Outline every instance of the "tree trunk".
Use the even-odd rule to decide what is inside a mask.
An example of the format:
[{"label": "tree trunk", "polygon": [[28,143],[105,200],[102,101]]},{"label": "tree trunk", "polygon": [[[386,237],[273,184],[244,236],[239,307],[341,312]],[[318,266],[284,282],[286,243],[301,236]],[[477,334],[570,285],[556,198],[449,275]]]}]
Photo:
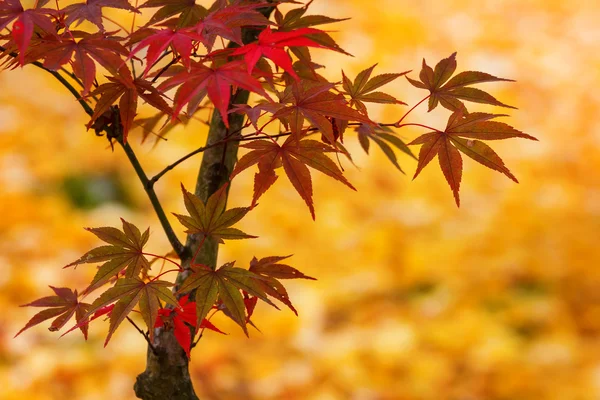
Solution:
[{"label": "tree trunk", "polygon": [[[156,328],[153,342],[154,350],[149,347],[147,353],[147,363],[146,370],[137,377],[134,389],[137,397],[144,400],[199,400],[194,390],[188,367],[189,361],[185,353],[176,341],[172,330],[165,331],[161,328]],[[224,144],[210,148],[203,152],[203,157],[195,189],[195,194],[205,201],[228,180],[236,161],[239,142],[231,141]],[[209,145],[224,139],[231,132],[236,132],[239,136],[244,119],[243,115],[232,113],[229,117],[229,130],[224,126],[220,113],[214,110],[206,144]],[[184,271],[178,274],[176,282],[176,288],[188,277],[191,259],[196,252],[199,242],[198,237],[188,234],[185,254],[181,261]],[[204,243],[195,263],[201,263],[216,269],[218,249],[218,242],[208,238]],[[249,95],[247,91],[238,89],[236,95],[232,97],[230,104],[243,104],[247,103]],[[254,29],[244,29],[242,35],[244,44],[256,41],[258,32]],[[270,7],[258,10],[268,18],[274,8]]]}]

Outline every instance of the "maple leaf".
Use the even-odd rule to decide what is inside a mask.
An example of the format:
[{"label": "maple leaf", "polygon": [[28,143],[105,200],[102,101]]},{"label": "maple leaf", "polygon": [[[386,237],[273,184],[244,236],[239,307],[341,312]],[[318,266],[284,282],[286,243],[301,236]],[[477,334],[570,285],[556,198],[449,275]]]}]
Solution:
[{"label": "maple leaf", "polygon": [[341,182],[352,189],[356,190],[346,179],[338,167],[325,153],[336,151],[333,147],[318,141],[308,139],[300,140],[291,134],[282,145],[270,140],[255,140],[241,146],[252,150],[239,159],[232,172],[231,177],[258,163],[259,172],[255,174],[254,185],[254,193],[252,205],[253,207],[261,195],[278,179],[274,169],[283,166],[284,171],[290,181],[307,205],[314,220],[315,214],[312,198],[312,184],[310,172],[307,165]]},{"label": "maple leaf", "polygon": [[406,154],[416,159],[417,159],[402,139],[395,135],[393,130],[386,126],[382,126],[367,124],[362,124],[356,128],[358,135],[359,142],[364,151],[368,154],[370,147],[370,141],[374,142],[379,146],[386,156],[399,171],[404,173],[397,160],[397,158],[391,146],[395,147]]},{"label": "maple leaf", "polygon": [[177,214],[173,213],[187,229],[186,233],[191,234],[199,234],[203,237],[213,237],[223,244],[223,239],[237,239],[256,238],[256,236],[248,235],[241,231],[231,226],[238,222],[250,211],[251,207],[241,207],[225,210],[227,195],[227,183],[209,197],[205,205],[199,197],[194,194],[189,192],[182,186],[182,190],[184,198],[184,203],[189,216]]},{"label": "maple leaf", "polygon": [[258,60],[263,56],[269,59],[288,73],[299,82],[300,78],[293,69],[292,61],[289,55],[285,52],[284,47],[303,46],[325,48],[335,50],[340,50],[332,45],[327,45],[316,42],[313,38],[306,37],[307,35],[314,34],[324,34],[325,32],[312,28],[302,28],[291,31],[283,32],[273,32],[269,25],[258,35],[258,41],[241,47],[235,50],[231,55],[244,55],[244,59],[247,65],[248,73],[251,73]]},{"label": "maple leaf", "polygon": [[243,67],[243,63],[236,61],[211,68],[200,63],[192,62],[190,70],[181,72],[163,82],[158,88],[163,92],[176,86],[180,85],[174,99],[174,119],[186,103],[192,104],[188,108],[188,114],[192,114],[205,96],[207,95],[221,115],[225,126],[229,128],[228,117],[228,108],[231,95],[231,87],[236,86],[261,95],[270,99],[258,80],[252,77]]},{"label": "maple leaf", "polygon": [[146,58],[146,67],[142,76],[146,76],[148,72],[154,65],[164,51],[171,45],[175,52],[180,55],[183,63],[189,71],[191,67],[190,62],[190,57],[194,46],[193,41],[199,41],[203,37],[190,29],[160,29],[145,28],[150,33],[134,47],[131,52],[129,58],[142,49],[148,47]]},{"label": "maple leaf", "polygon": [[35,26],[50,34],[55,34],[55,25],[49,16],[57,14],[55,10],[44,8],[43,7],[47,1],[43,1],[36,4],[36,8],[24,10],[19,0],[3,0],[0,4],[0,31],[6,28],[10,22],[14,21],[12,28],[12,37],[19,51],[19,60],[21,65],[24,65],[25,59],[25,53],[31,40]]},{"label": "maple leaf", "polygon": [[291,256],[275,256],[263,258],[258,261],[255,257],[251,260],[249,270],[263,278],[256,282],[261,286],[265,293],[280,301],[290,308],[298,316],[297,311],[292,304],[285,288],[279,281],[281,279],[300,279],[317,280],[314,278],[306,275],[294,268],[288,265],[279,262],[291,257]]},{"label": "maple leaf", "polygon": [[365,114],[368,112],[363,102],[369,102],[385,104],[406,104],[390,95],[382,92],[374,92],[374,90],[410,72],[406,71],[402,73],[383,74],[370,78],[372,71],[378,65],[376,64],[371,67],[359,73],[353,83],[342,71],[343,79],[343,87],[346,93],[351,97],[350,104]]},{"label": "maple leaf", "polygon": [[241,32],[241,28],[245,26],[263,26],[273,24],[264,15],[257,11],[258,8],[269,6],[269,4],[264,2],[256,2],[258,3],[241,5],[237,4],[231,4],[227,5],[223,8],[214,8],[197,24],[193,27],[197,32],[202,35],[202,42],[209,52],[211,51],[217,36],[234,42],[243,45]]},{"label": "maple leaf", "polygon": [[336,85],[328,83],[304,81],[287,86],[279,102],[285,105],[273,114],[273,119],[278,118],[288,126],[294,135],[298,135],[303,131],[305,118],[327,138],[329,143],[334,143],[336,140],[332,123],[327,117],[333,118],[343,121],[356,121],[366,123],[372,123],[368,117],[349,107],[346,100],[342,94],[329,91]]},{"label": "maple leaf", "polygon": [[[37,45],[32,47],[31,51],[27,53],[27,59],[33,61],[43,58],[45,68],[57,70],[66,63],[70,63],[73,69],[73,73],[83,82],[83,88],[82,95],[87,95],[96,77],[96,61],[115,76],[123,67],[124,60],[119,56],[127,56],[128,50],[116,41],[105,37],[101,34],[92,34],[76,31],[72,31],[57,38],[50,36],[39,41]],[[82,39],[76,42],[75,38]]]},{"label": "maple leaf", "polygon": [[137,12],[137,11],[134,7],[130,5],[128,0],[86,0],[86,3],[77,3],[69,5],[62,10],[66,14],[65,25],[68,27],[74,23],[80,24],[84,21],[89,21],[98,27],[101,32],[105,31],[102,20],[102,8],[105,7],[115,8]]},{"label": "maple leaf", "polygon": [[141,78],[132,79],[129,74],[120,73],[119,75],[112,77],[108,77],[109,82],[102,84],[88,95],[91,96],[100,96],[88,125],[88,129],[93,126],[95,121],[108,111],[115,102],[120,99],[119,104],[119,113],[120,119],[123,129],[123,141],[126,142],[129,130],[131,129],[136,113],[138,101],[138,96],[157,109],[166,113],[171,114],[172,110],[163,98],[163,94],[158,90],[149,82]]},{"label": "maple leaf", "polygon": [[139,8],[160,8],[151,18],[147,24],[148,25],[152,25],[171,17],[175,16],[179,14],[179,18],[178,25],[181,27],[186,27],[197,24],[201,18],[207,15],[208,11],[205,7],[198,4],[197,5],[195,0],[149,0]]},{"label": "maple leaf", "polygon": [[97,311],[115,302],[114,307],[110,313],[110,320],[109,331],[104,345],[106,346],[115,331],[121,323],[139,302],[139,311],[150,333],[151,341],[153,336],[154,327],[162,301],[175,307],[179,307],[177,300],[173,294],[169,289],[173,284],[169,282],[158,280],[154,280],[146,283],[138,277],[118,279],[115,285],[100,295],[90,306],[85,316],[88,317]]},{"label": "maple leaf", "polygon": [[278,307],[269,300],[264,291],[258,282],[263,279],[258,275],[248,270],[235,267],[233,262],[221,266],[218,270],[213,270],[207,266],[199,264],[191,265],[192,272],[179,288],[178,293],[187,293],[195,290],[195,297],[197,317],[198,322],[204,320],[209,311],[219,298],[227,310],[226,314],[242,327],[244,333],[248,335],[247,326],[247,319],[245,311],[245,305],[241,290],[257,297],[276,308]]},{"label": "maple leaf", "polygon": [[312,2],[312,0],[302,7],[290,10],[283,16],[279,10],[276,10],[275,15],[275,19],[278,25],[281,30],[291,30],[301,28],[305,28],[313,26],[344,21],[350,18],[337,19],[321,15],[312,15],[306,16],[304,15]]},{"label": "maple leaf", "polygon": [[[15,336],[19,335],[24,331],[48,319],[56,317],[49,328],[52,332],[57,331],[63,327],[74,314],[78,324],[88,320],[86,314],[91,304],[78,302],[78,292],[67,288],[57,288],[49,285],[56,295],[41,298],[30,303],[20,306],[24,307],[28,306],[33,307],[47,307],[47,309],[43,310],[35,315]],[[80,328],[86,340],[87,340],[88,329],[87,324],[83,324]]]},{"label": "maple leaf", "polygon": [[[172,326],[175,337],[178,343],[186,353],[189,359],[191,359],[190,353],[193,335],[196,331],[197,322],[196,303],[189,300],[189,295],[181,297],[178,302],[179,308],[172,309],[168,308],[161,308],[158,312],[157,320],[153,328]],[[224,334],[224,333],[217,328],[212,323],[204,318],[198,329],[206,328]]]},{"label": "maple leaf", "polygon": [[60,336],[62,337],[74,330],[79,328],[82,329],[85,325],[86,332],[87,334],[87,326],[94,320],[104,315],[109,315],[112,311],[114,307],[114,304],[110,304],[112,305],[105,306],[94,312],[94,314],[89,318],[84,320],[78,321],[78,323]]},{"label": "maple leaf", "polygon": [[412,141],[409,145],[422,145],[418,159],[418,165],[413,179],[417,177],[424,167],[437,155],[442,171],[454,194],[456,203],[460,207],[459,190],[462,173],[462,161],[461,152],[488,168],[501,172],[514,181],[518,183],[518,181],[505,165],[501,158],[486,144],[479,140],[498,140],[517,137],[533,140],[537,139],[514,128],[504,123],[490,120],[504,115],[475,112],[465,115],[460,110],[454,112],[449,118],[445,131],[434,131],[426,133]]},{"label": "maple leaf", "polygon": [[134,278],[140,275],[140,273],[146,273],[150,269],[150,265],[143,252],[143,247],[147,243],[149,236],[149,228],[142,234],[136,226],[122,219],[123,231],[113,227],[91,228],[85,229],[94,234],[103,241],[109,244],[92,249],[77,260],[67,265],[65,268],[79,265],[85,263],[96,263],[105,262],[99,268],[95,276],[85,292],[88,293],[107,283],[112,278],[118,275],[121,271],[125,270],[125,277],[130,278]]},{"label": "maple leaf", "polygon": [[429,111],[433,110],[439,104],[451,111],[466,110],[465,106],[461,100],[479,103],[488,104],[510,108],[515,108],[501,102],[486,92],[476,88],[468,87],[470,85],[487,82],[502,81],[514,82],[513,80],[501,78],[482,72],[476,71],[465,71],[458,74],[451,78],[456,69],[456,52],[449,57],[440,61],[436,66],[435,70],[428,66],[424,59],[420,76],[420,82],[407,77],[407,79],[413,86],[429,90],[430,94],[428,106]]}]

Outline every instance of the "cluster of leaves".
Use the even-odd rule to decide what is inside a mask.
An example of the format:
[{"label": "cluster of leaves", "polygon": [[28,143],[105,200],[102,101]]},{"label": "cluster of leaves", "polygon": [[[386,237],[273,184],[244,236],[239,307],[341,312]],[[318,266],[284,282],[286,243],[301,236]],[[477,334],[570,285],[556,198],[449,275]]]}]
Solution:
[{"label": "cluster of leaves", "polygon": [[[80,100],[91,106],[89,127],[125,144],[134,125],[157,126],[162,117],[172,125],[187,121],[206,108],[212,108],[228,129],[232,112],[247,118],[242,130],[228,132],[227,139],[239,141],[248,152],[239,159],[229,179],[256,165],[252,205],[226,210],[226,184],[205,202],[183,188],[184,203],[189,215],[175,215],[191,235],[201,238],[200,250],[207,237],[220,241],[253,237],[233,227],[257,204],[257,200],[277,181],[280,167],[315,218],[310,167],[354,189],[339,164],[339,155],[352,159],[343,143],[348,127],[354,127],[361,146],[368,153],[371,141],[376,143],[396,168],[402,171],[394,148],[414,157],[397,130],[407,126],[419,126],[430,130],[407,145],[421,145],[415,178],[436,155],[458,205],[462,166],[460,152],[516,181],[497,154],[482,141],[516,137],[535,139],[503,123],[490,120],[504,115],[466,111],[465,101],[509,107],[471,84],[506,80],[482,72],[468,71],[452,76],[456,69],[456,53],[438,63],[433,70],[424,60],[418,81],[407,78],[412,85],[428,91],[429,112],[439,104],[453,112],[444,131],[403,121],[416,106],[391,123],[376,123],[370,118],[367,103],[406,104],[379,89],[411,71],[373,75],[375,64],[351,79],[343,72],[340,81],[330,82],[318,73],[321,66],[312,60],[312,47],[345,53],[327,32],[314,27],[342,20],[306,13],[311,2],[282,14],[279,4],[297,2],[288,0],[269,1],[217,0],[208,9],[192,1],[150,0],[136,8],[125,0],[90,0],[60,9],[45,8],[49,0],[39,0],[33,9],[24,10],[19,0],[7,0],[0,4],[0,30],[7,30],[0,55],[6,69],[33,63],[58,73],[80,86]],[[80,295],[69,290],[53,288],[58,296],[41,299],[28,305],[50,307],[34,317],[24,329],[57,315],[50,329],[59,329],[75,313],[77,326],[86,334],[88,321],[108,313],[111,322],[106,342],[135,308],[140,313],[152,338],[154,326],[172,327],[181,346],[189,354],[195,334],[202,328],[217,329],[208,322],[210,310],[221,312],[240,325],[245,333],[258,299],[275,307],[274,298],[296,312],[280,279],[300,278],[313,279],[280,262],[288,257],[254,259],[248,269],[234,267],[233,261],[215,269],[192,261],[190,274],[180,286],[158,279],[168,272],[181,272],[181,266],[169,257],[157,257],[177,265],[177,269],[150,275],[151,263],[143,249],[150,234],[123,220],[123,230],[108,227],[88,229],[107,244],[90,251],[69,266],[85,263],[102,263],[89,286]],[[147,8],[156,10],[145,24],[128,33],[123,27],[114,31],[105,30],[102,7],[120,8],[136,14]],[[244,89],[256,95],[254,104],[231,104],[236,92]],[[136,119],[142,100],[158,112],[153,118]],[[91,304],[79,303],[79,298],[110,284]],[[86,20],[97,28],[97,32],[82,32],[73,27]],[[257,40],[244,44],[242,29],[255,31]],[[267,18],[264,10],[274,8],[274,22]]]}]

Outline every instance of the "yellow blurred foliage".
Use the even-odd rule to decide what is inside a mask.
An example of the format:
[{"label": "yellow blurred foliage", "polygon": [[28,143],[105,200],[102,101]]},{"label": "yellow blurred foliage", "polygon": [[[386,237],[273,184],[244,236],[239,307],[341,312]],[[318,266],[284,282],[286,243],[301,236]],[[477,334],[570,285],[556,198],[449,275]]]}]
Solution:
[{"label": "yellow blurred foliage", "polygon": [[[403,1],[315,0],[311,13],[353,18],[333,26],[338,43],[355,58],[319,50],[317,61],[327,66],[326,76],[339,80],[342,67],[349,77],[378,62],[378,72],[419,71],[423,56],[431,65],[457,50],[458,70],[480,70],[519,81],[512,84],[490,84],[485,88],[505,102],[518,106],[509,123],[541,141],[510,140],[493,144],[521,185],[465,159],[461,209],[456,209],[451,192],[434,162],[412,183],[415,161],[399,155],[406,176],[397,172],[376,148],[366,157],[351,134],[345,139],[359,169],[346,164],[346,177],[359,189],[356,193],[314,172],[316,224],[292,186],[282,178],[239,226],[260,239],[228,243],[221,248],[220,259],[246,266],[252,257],[294,254],[290,263],[319,281],[291,282],[288,289],[300,316],[259,305],[254,321],[261,330],[247,339],[235,325],[220,317],[213,321],[230,335],[206,334],[192,354],[191,370],[200,399],[371,400],[600,400],[600,111],[600,5],[596,1],[502,0]],[[94,273],[93,268],[60,269],[97,243],[82,226],[118,226],[120,216],[152,230],[150,245],[156,254],[169,249],[140,185],[119,148],[112,152],[104,140],[85,130],[86,117],[66,90],[41,70],[29,67],[0,73],[0,263],[0,399],[53,399],[110,400],[132,399],[135,376],[145,368],[145,342],[131,326],[122,326],[106,349],[102,345],[108,324],[93,323],[88,343],[76,332],[60,339],[40,326],[12,339],[35,311],[17,306],[48,294],[47,285],[82,288]],[[185,130],[178,128],[156,147],[139,144],[139,131],[130,138],[150,174],[204,143],[207,129],[197,122]],[[156,185],[166,211],[182,212],[179,183],[193,188],[199,157],[183,164]],[[251,171],[235,180],[230,201],[235,205],[247,205],[252,193]],[[388,91],[412,105],[424,94],[399,78]],[[375,106],[370,109],[374,120],[395,122],[407,108]],[[410,120],[443,126],[448,113],[438,109],[430,114],[419,107]],[[111,195],[98,206],[74,196],[83,189]],[[419,130],[400,131],[406,139],[415,138]],[[117,10],[115,17],[128,24],[130,16]]]}]

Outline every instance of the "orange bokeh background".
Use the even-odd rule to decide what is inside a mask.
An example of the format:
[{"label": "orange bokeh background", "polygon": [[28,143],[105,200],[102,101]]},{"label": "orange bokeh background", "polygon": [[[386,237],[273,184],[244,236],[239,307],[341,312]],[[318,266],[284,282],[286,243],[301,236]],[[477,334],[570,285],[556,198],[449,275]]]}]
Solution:
[{"label": "orange bokeh background", "polygon": [[[192,374],[200,399],[507,400],[591,400],[600,398],[600,122],[600,6],[595,1],[499,0],[405,1],[315,0],[311,13],[353,18],[326,28],[354,58],[326,51],[315,51],[317,62],[326,65],[328,78],[341,79],[341,68],[350,77],[378,62],[378,72],[419,71],[423,56],[431,65],[457,51],[458,70],[480,70],[518,82],[486,84],[485,89],[506,103],[517,106],[507,122],[541,140],[537,142],[515,139],[491,144],[522,183],[518,185],[466,158],[459,210],[436,162],[411,182],[417,162],[399,154],[399,160],[408,175],[399,174],[376,147],[366,156],[351,133],[345,139],[358,167],[345,163],[346,175],[358,190],[354,192],[324,176],[313,172],[317,221],[313,222],[303,202],[284,178],[261,199],[261,204],[240,223],[240,229],[260,237],[251,241],[229,242],[221,248],[220,261],[246,266],[252,257],[294,254],[290,263],[319,281],[290,282],[289,290],[300,316],[259,305],[254,321],[261,330],[248,339],[231,322],[219,317],[213,321],[230,335],[207,333],[192,354]],[[66,90],[43,71],[30,66],[0,73],[0,308],[0,399],[132,400],[134,378],[145,367],[145,342],[131,326],[124,324],[106,348],[102,346],[108,323],[96,322],[86,343],[78,332],[61,338],[40,326],[12,339],[36,310],[17,306],[49,294],[47,285],[83,288],[95,272],[92,266],[60,269],[98,243],[82,226],[118,226],[120,216],[152,231],[149,247],[156,253],[169,251],[167,243],[141,187],[120,149],[109,150],[104,139],[85,131],[86,116]],[[168,142],[139,144],[140,132],[134,132],[130,140],[150,175],[204,142],[207,128],[198,123],[171,131]],[[186,162],[159,182],[156,189],[167,211],[182,212],[179,182],[193,188],[200,158]],[[231,205],[247,205],[252,193],[252,172],[245,172],[232,185]],[[423,97],[424,93],[398,78],[386,90],[412,105]],[[423,106],[409,120],[443,127],[449,113],[439,108],[428,115]],[[384,122],[397,121],[405,106],[370,106],[371,118]],[[408,141],[421,132],[408,127],[398,133]],[[107,13],[126,24],[132,17],[125,12]],[[504,110],[472,106],[476,110]],[[184,230],[172,219],[180,235]]]}]

